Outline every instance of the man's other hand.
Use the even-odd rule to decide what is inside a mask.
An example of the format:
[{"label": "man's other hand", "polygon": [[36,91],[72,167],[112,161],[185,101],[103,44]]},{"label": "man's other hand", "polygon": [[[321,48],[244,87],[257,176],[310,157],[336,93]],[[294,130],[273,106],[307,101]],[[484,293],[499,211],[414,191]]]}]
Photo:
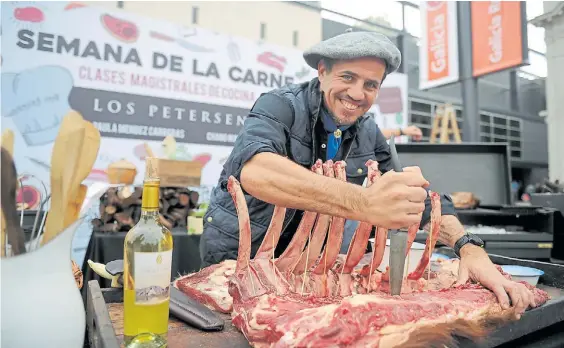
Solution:
[{"label": "man's other hand", "polygon": [[524,285],[508,279],[502,275],[489,258],[486,252],[478,246],[467,244],[460,251],[461,256],[457,286],[466,283],[469,279],[479,283],[494,292],[503,309],[508,309],[510,306],[510,298],[512,304],[515,308],[517,319],[529,306],[536,307],[533,293]]}]

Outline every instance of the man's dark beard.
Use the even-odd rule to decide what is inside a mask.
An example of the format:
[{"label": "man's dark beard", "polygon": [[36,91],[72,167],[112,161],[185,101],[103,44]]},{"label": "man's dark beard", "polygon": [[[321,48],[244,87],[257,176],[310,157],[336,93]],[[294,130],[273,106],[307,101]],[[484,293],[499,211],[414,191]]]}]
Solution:
[{"label": "man's dark beard", "polygon": [[336,117],[332,111],[330,111],[326,104],[326,102],[324,99],[323,106],[324,110],[325,110],[334,122],[337,127],[344,126],[349,126],[353,124],[354,124],[354,122],[348,123],[346,123]]}]

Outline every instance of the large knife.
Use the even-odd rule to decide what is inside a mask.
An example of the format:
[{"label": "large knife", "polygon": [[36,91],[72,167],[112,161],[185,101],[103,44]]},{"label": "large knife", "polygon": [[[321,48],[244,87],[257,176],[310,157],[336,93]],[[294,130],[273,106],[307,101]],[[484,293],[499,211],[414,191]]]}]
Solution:
[{"label": "large knife", "polygon": [[[390,273],[390,291],[391,295],[400,295],[403,281],[406,254],[407,240],[407,228],[403,228],[398,230],[391,230],[390,237],[389,271]],[[402,172],[403,170],[401,166],[395,145],[394,137],[391,137],[389,144],[393,169],[396,172]]]}]

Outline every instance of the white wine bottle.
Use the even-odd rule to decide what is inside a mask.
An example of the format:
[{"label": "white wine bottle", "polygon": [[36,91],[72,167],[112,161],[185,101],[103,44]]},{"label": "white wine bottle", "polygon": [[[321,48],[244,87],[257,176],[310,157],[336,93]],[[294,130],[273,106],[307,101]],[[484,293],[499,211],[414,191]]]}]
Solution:
[{"label": "white wine bottle", "polygon": [[146,158],[147,165],[143,187],[141,214],[140,220],[126,235],[124,245],[124,342],[128,347],[157,347],[166,346],[168,329],[173,240],[171,232],[159,222],[159,206],[160,180],[155,173],[154,158]]}]

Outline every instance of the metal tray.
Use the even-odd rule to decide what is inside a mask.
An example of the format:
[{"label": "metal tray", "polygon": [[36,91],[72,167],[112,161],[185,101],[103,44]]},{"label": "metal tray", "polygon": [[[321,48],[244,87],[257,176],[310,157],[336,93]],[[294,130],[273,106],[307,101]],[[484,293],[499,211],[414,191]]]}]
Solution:
[{"label": "metal tray", "polygon": [[396,144],[398,155],[403,166],[419,166],[425,177],[431,184],[431,189],[441,193],[464,192],[473,192],[480,200],[480,204],[489,205],[509,205],[513,204],[510,187],[511,175],[509,149],[507,143],[472,143],[450,144],[410,143],[406,144]]}]

